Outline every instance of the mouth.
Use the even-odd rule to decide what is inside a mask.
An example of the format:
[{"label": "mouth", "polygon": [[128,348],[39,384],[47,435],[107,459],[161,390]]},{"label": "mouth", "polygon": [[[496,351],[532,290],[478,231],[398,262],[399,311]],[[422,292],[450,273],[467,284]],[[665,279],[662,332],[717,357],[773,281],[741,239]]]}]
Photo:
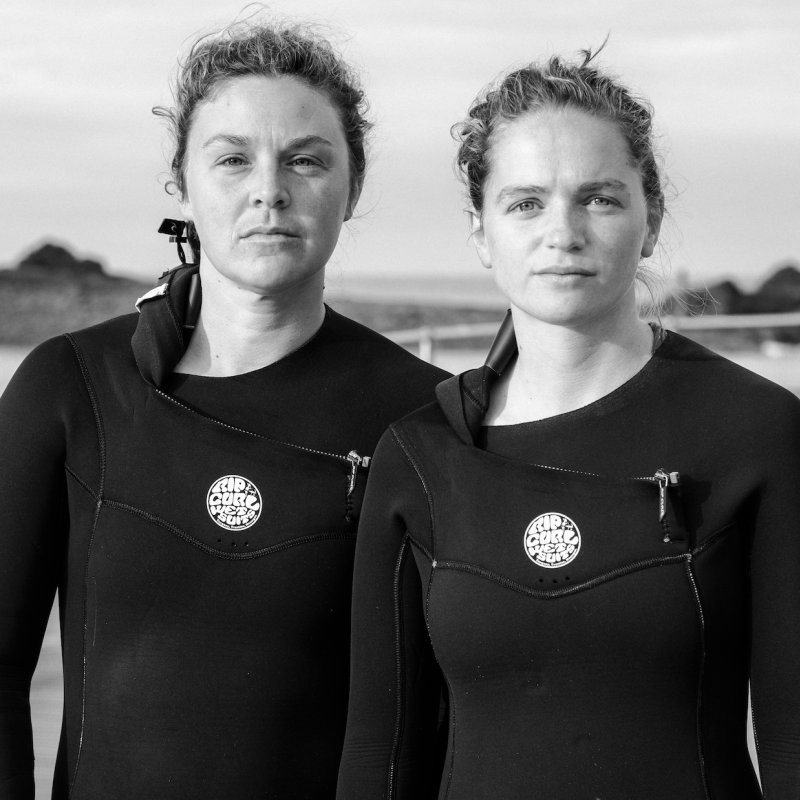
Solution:
[{"label": "mouth", "polygon": [[595,274],[588,269],[572,266],[551,266],[533,273],[537,276],[549,276],[569,278],[574,277],[591,277]]},{"label": "mouth", "polygon": [[243,233],[239,239],[255,241],[277,241],[295,238],[299,238],[299,234],[287,227],[259,226],[254,226]]}]

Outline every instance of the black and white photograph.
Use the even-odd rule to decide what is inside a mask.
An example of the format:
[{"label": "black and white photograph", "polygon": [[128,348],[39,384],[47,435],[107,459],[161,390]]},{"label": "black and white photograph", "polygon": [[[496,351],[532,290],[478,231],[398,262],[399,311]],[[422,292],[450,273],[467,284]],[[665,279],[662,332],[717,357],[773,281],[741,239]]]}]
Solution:
[{"label": "black and white photograph", "polygon": [[454,0],[280,0],[252,3],[229,0],[5,0],[0,8],[0,487],[0,800],[245,800],[799,800],[800,786],[800,215],[800,5],[790,0],[689,2]]}]

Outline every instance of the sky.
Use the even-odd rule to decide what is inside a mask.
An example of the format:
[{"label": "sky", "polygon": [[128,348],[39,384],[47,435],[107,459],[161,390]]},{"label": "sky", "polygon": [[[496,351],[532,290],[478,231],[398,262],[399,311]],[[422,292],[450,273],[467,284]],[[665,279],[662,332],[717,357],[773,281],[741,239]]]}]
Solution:
[{"label": "sky", "polygon": [[[274,14],[324,23],[347,59],[361,70],[375,123],[371,169],[355,219],[346,225],[328,271],[336,282],[404,275],[475,278],[483,271],[469,241],[463,192],[451,169],[455,146],[448,129],[463,116],[479,90],[507,68],[556,53],[568,56],[609,39],[600,62],[655,106],[659,148],[670,184],[667,195],[669,214],[657,259],[665,269],[693,284],[730,276],[751,287],[786,260],[800,261],[800,80],[800,4],[795,0],[672,0],[668,3],[639,0],[276,0],[267,7]],[[222,26],[243,13],[244,0],[5,0],[0,4],[0,144],[5,157],[0,168],[0,264],[10,265],[43,240],[65,244],[82,256],[100,258],[111,272],[150,281],[176,262],[174,246],[156,232],[162,217],[180,215],[175,201],[164,192],[171,146],[163,124],[150,113],[154,105],[170,103],[169,81],[194,35]]]}]

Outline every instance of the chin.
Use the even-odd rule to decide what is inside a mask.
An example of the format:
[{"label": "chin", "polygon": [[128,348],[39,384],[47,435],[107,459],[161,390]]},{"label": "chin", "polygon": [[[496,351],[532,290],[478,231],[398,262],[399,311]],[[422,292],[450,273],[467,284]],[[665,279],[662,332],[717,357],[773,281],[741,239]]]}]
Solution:
[{"label": "chin", "polygon": [[596,310],[596,304],[579,292],[563,292],[559,286],[555,291],[543,291],[538,288],[530,288],[526,291],[503,292],[510,303],[526,315],[532,318],[549,324],[566,325],[578,322],[584,317],[591,314],[592,310]]},{"label": "chin", "polygon": [[234,269],[216,269],[222,276],[242,290],[249,291],[259,295],[273,295],[282,293],[310,282],[318,275],[324,271],[324,266],[299,265],[288,261],[270,259],[269,261],[259,261],[253,264],[241,265]]}]

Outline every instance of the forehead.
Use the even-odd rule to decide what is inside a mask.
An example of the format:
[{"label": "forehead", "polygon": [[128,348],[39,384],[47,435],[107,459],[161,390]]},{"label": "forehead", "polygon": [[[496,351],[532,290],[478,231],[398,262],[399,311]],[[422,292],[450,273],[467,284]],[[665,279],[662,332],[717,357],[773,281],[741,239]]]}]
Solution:
[{"label": "forehead", "polygon": [[271,77],[247,75],[227,79],[216,84],[206,99],[197,104],[192,119],[190,138],[203,139],[223,131],[230,134],[253,136],[266,133],[293,138],[315,135],[324,137],[333,143],[345,146],[344,132],[336,109],[324,94],[292,76]]},{"label": "forehead", "polygon": [[618,127],[613,121],[571,108],[535,110],[515,119],[502,123],[493,134],[489,152],[489,182],[536,178],[535,182],[575,179],[579,182],[638,173],[627,143]]}]

